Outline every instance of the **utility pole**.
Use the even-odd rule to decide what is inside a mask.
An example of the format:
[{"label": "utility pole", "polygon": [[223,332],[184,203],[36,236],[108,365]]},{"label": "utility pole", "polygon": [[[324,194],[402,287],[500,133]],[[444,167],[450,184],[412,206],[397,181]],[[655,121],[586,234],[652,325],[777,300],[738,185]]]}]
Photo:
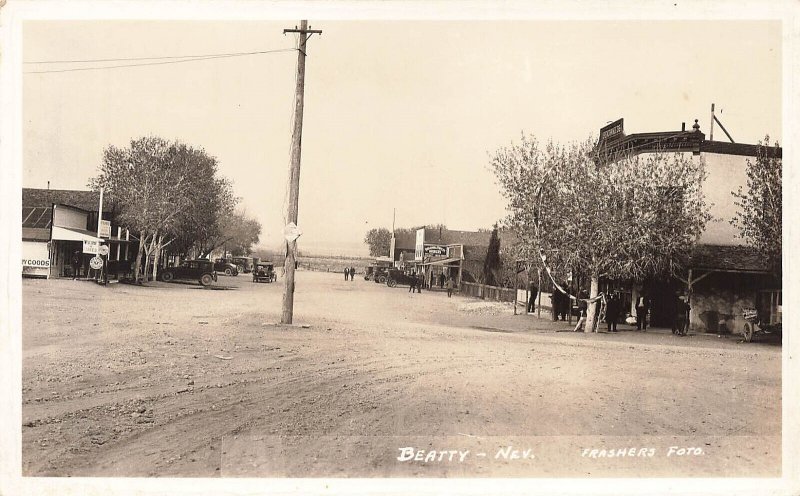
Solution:
[{"label": "utility pole", "polygon": [[293,302],[295,286],[295,255],[297,243],[296,226],[298,218],[299,181],[300,167],[302,125],[303,117],[306,41],[314,34],[321,34],[322,30],[311,30],[307,28],[307,21],[302,19],[300,28],[284,29],[282,33],[299,33],[298,60],[298,67],[296,87],[294,125],[292,137],[292,143],[290,173],[290,192],[287,211],[288,216],[287,227],[294,225],[295,235],[288,234],[291,229],[287,229],[287,244],[286,248],[284,289],[281,324],[291,324],[293,319]]}]

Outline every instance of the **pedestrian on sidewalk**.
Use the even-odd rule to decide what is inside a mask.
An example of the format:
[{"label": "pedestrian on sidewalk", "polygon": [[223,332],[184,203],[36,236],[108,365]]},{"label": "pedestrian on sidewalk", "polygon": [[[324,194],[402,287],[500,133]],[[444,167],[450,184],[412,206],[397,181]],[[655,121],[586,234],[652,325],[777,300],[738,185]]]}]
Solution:
[{"label": "pedestrian on sidewalk", "polygon": [[71,260],[72,272],[73,280],[79,276],[79,272],[81,261],[82,256],[80,251],[75,251],[73,255]]},{"label": "pedestrian on sidewalk", "polygon": [[454,281],[452,276],[450,276],[446,283],[446,287],[448,296],[449,299],[452,295],[452,294],[454,286]]},{"label": "pedestrian on sidewalk", "polygon": [[535,309],[535,304],[539,289],[536,285],[534,281],[529,282],[529,298],[527,306],[527,313],[534,313]]},{"label": "pedestrian on sidewalk", "polygon": [[636,308],[637,330],[641,330],[646,331],[647,327],[647,315],[649,308],[649,300],[642,293],[637,300]]},{"label": "pedestrian on sidewalk", "polygon": [[606,314],[607,328],[608,332],[617,332],[617,321],[619,317],[620,305],[617,294],[613,292],[610,296],[607,302],[606,310]]},{"label": "pedestrian on sidewalk", "polygon": [[684,336],[688,334],[688,318],[690,307],[687,302],[688,298],[683,295],[679,296],[675,306],[675,312],[673,324],[673,334]]}]

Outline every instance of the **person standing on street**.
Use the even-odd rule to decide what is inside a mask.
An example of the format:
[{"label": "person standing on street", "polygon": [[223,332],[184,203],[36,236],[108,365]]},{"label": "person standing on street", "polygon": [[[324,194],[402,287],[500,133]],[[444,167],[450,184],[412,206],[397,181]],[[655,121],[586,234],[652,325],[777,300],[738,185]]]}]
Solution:
[{"label": "person standing on street", "polygon": [[444,289],[446,278],[444,274],[444,272],[441,272],[439,276],[439,287],[440,289]]},{"label": "person standing on street", "polygon": [[647,325],[647,315],[649,308],[648,300],[644,295],[640,295],[637,300],[636,308],[637,330],[641,330],[646,331]]},{"label": "person standing on street", "polygon": [[410,278],[409,287],[409,292],[414,293],[417,287],[418,281],[416,276],[412,275]]},{"label": "person standing on street", "polygon": [[79,274],[78,274],[81,263],[81,252],[76,250],[73,255],[71,260],[72,272],[73,280],[77,278]]},{"label": "person standing on street", "polygon": [[354,279],[355,272],[355,268],[351,266],[349,270],[350,280],[353,281]]},{"label": "person standing on street", "polygon": [[607,328],[608,332],[617,332],[617,322],[619,315],[620,306],[618,298],[616,293],[612,293],[607,302],[606,310],[606,314]]},{"label": "person standing on street", "polygon": [[677,299],[676,305],[673,326],[673,333],[678,335],[685,336],[688,332],[688,318],[690,307],[687,301],[687,296],[682,295]]},{"label": "person standing on street", "polygon": [[446,286],[448,297],[449,299],[452,295],[452,294],[454,286],[454,281],[452,276],[446,281]]},{"label": "person standing on street", "polygon": [[349,269],[346,267],[345,266],[344,273],[345,281],[347,281],[349,276]]},{"label": "person standing on street", "polygon": [[534,281],[529,282],[529,298],[527,306],[527,313],[534,313],[535,309],[535,304],[539,289],[536,285]]},{"label": "person standing on street", "polygon": [[424,274],[420,273],[415,276],[417,281],[417,293],[421,293],[422,286],[424,285]]}]

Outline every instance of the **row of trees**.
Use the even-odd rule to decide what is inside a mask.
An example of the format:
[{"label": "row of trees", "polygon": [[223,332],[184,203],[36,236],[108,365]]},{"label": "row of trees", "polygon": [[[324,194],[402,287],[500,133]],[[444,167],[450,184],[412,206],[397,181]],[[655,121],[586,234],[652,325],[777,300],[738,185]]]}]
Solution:
[{"label": "row of trees", "polygon": [[160,253],[167,252],[182,256],[207,257],[215,249],[225,246],[235,253],[247,254],[258,240],[261,229],[260,224],[236,207],[239,199],[234,196],[230,181],[218,175],[218,161],[204,151],[177,141],[171,142],[158,137],[149,136],[133,140],[124,148],[110,146],[105,149],[98,175],[90,181],[90,187],[96,190],[103,187],[106,196],[119,212],[118,220],[138,236],[139,250],[135,259],[134,273],[137,281],[141,270],[146,281],[152,267],[152,276],[156,278]]}]

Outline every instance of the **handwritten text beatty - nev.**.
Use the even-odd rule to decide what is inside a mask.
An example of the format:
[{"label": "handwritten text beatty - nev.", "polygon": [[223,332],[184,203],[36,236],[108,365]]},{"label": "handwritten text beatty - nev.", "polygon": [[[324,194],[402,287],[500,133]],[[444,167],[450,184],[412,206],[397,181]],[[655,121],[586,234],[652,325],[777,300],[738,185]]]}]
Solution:
[{"label": "handwritten text beatty - nev.", "polygon": [[[487,458],[491,455],[484,452],[477,452],[473,453],[469,450],[429,450],[417,449],[412,447],[399,448],[400,453],[396,460],[403,462],[415,461],[426,463],[448,463],[453,462],[462,463],[470,456],[477,458]],[[497,450],[492,457],[497,460],[529,460],[535,458],[532,449],[516,449],[512,446],[507,446]]]}]

